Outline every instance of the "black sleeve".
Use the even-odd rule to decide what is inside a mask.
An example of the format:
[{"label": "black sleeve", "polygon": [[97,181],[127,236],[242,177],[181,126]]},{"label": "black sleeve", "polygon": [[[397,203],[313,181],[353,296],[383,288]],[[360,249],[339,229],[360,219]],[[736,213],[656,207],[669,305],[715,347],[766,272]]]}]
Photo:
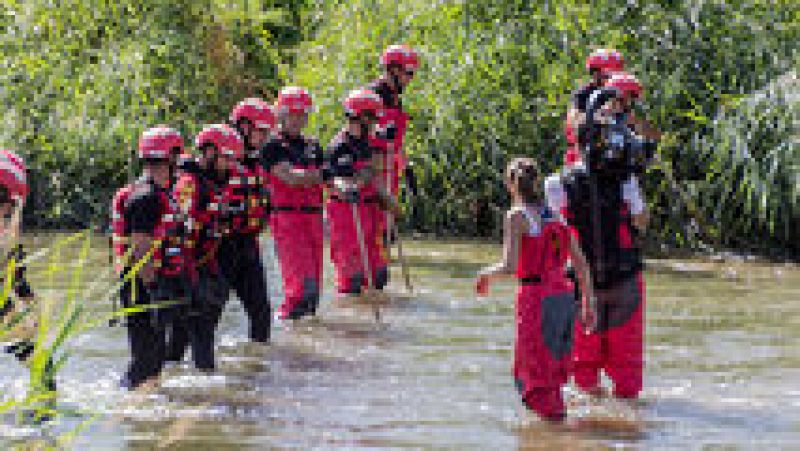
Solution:
[{"label": "black sleeve", "polygon": [[382,100],[384,107],[388,108],[399,107],[399,105],[395,105],[394,98],[394,94],[389,86],[385,83],[380,80],[378,80],[368,85],[368,89],[373,90]]},{"label": "black sleeve", "polygon": [[572,97],[572,103],[574,107],[580,111],[584,112],[586,109],[588,100],[591,94],[594,90],[594,87],[590,85],[587,85],[580,88],[573,92]]},{"label": "black sleeve", "polygon": [[355,172],[354,165],[356,156],[353,153],[351,148],[346,143],[336,140],[329,145],[328,152],[325,161],[325,166],[333,177],[355,177]]},{"label": "black sleeve", "polygon": [[265,144],[260,153],[260,163],[265,171],[270,172],[273,167],[283,161],[288,161],[288,155],[286,150],[280,140],[272,139]]},{"label": "black sleeve", "polygon": [[155,192],[149,191],[139,193],[134,193],[128,200],[128,204],[125,211],[126,221],[129,226],[131,233],[152,233],[159,221],[162,209],[161,200]]},{"label": "black sleeve", "polygon": [[313,149],[313,156],[309,163],[311,165],[316,167],[320,167],[326,164],[326,158],[325,153],[322,148],[318,140],[314,138],[307,138],[307,146],[311,146]]}]

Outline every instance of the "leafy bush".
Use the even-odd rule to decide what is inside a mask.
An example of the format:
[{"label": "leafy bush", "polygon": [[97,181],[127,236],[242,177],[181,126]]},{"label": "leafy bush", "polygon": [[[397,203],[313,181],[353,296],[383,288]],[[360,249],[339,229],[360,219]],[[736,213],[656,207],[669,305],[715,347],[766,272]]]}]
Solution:
[{"label": "leafy bush", "polygon": [[40,1],[5,1],[0,12],[0,45],[3,55],[0,102],[4,107],[4,127],[0,134],[0,145],[19,150],[29,162],[33,189],[25,220],[38,227],[75,227],[105,222],[112,193],[136,172],[131,161],[139,134],[145,128],[160,123],[172,124],[188,137],[205,123],[225,120],[233,102],[249,94],[268,95],[278,89],[281,66],[292,61],[284,48],[295,44],[301,36],[298,26],[300,2],[226,2],[219,0],[188,1],[110,2],[73,0],[58,2]]},{"label": "leafy bush", "polygon": [[[322,136],[330,136],[343,117],[337,101],[350,89],[378,75],[377,55],[388,44],[405,41],[421,50],[424,63],[404,99],[413,117],[406,148],[417,165],[422,192],[411,220],[416,230],[456,234],[487,234],[498,230],[501,206],[507,202],[500,180],[503,165],[510,155],[525,154],[537,157],[546,170],[557,170],[565,145],[561,127],[569,94],[585,76],[583,60],[593,47],[616,47],[626,54],[629,70],[637,74],[646,87],[644,113],[667,133],[660,152],[675,163],[677,172],[682,178],[705,178],[706,173],[714,173],[712,150],[721,151],[719,146],[708,147],[716,135],[712,127],[719,110],[734,105],[797,65],[798,7],[794,2],[754,1],[712,2],[688,1],[664,3],[603,0],[595,2],[538,2],[502,1],[488,2],[355,0],[345,3],[318,2],[318,21],[299,51],[305,57],[297,62],[292,79],[309,87],[316,95],[321,109],[313,124]],[[661,239],[684,236],[685,217],[670,212],[673,195],[668,183],[655,172],[648,186],[655,211],[655,227]],[[753,223],[738,232],[746,243],[760,241]],[[790,153],[776,153],[782,167],[791,168]],[[744,206],[746,199],[737,193],[729,203]],[[784,128],[792,126],[789,116],[777,118]],[[779,202],[770,202],[773,217]],[[689,244],[679,238],[674,244]]]},{"label": "leafy bush", "polygon": [[[311,125],[325,142],[343,120],[339,100],[351,89],[378,76],[378,53],[389,43],[406,42],[422,50],[423,66],[403,99],[413,116],[406,147],[417,169],[421,192],[405,225],[424,232],[470,235],[496,234],[506,196],[499,177],[509,155],[535,155],[547,171],[557,170],[565,145],[561,126],[570,92],[584,76],[583,60],[593,47],[616,47],[625,53],[629,67],[646,85],[644,113],[666,132],[660,151],[684,180],[707,216],[721,222],[712,232],[727,244],[740,247],[758,243],[780,246],[796,241],[787,225],[797,221],[796,200],[796,108],[772,109],[775,103],[747,109],[745,100],[796,68],[800,7],[797,2],[765,0],[651,2],[604,0],[592,2],[454,1],[393,0],[228,2],[222,0],[123,2],[77,1],[6,1],[0,14],[0,44],[4,56],[0,96],[6,126],[0,132],[0,145],[18,149],[31,161],[33,194],[25,219],[36,226],[77,226],[104,222],[111,193],[132,174],[131,153],[141,129],[163,121],[178,127],[188,136],[204,123],[223,119],[234,100],[253,93],[269,98],[284,82],[309,86],[319,107]],[[647,183],[657,240],[686,247],[685,214],[677,210],[670,185],[655,170]],[[730,165],[730,132],[755,149],[773,149],[745,168]],[[721,204],[723,180],[737,186]],[[750,187],[771,184],[757,202]],[[780,178],[769,174],[772,166],[785,169]],[[765,112],[770,122],[746,115]],[[763,135],[772,137],[769,146],[762,142]],[[726,215],[715,212],[723,204]]]}]

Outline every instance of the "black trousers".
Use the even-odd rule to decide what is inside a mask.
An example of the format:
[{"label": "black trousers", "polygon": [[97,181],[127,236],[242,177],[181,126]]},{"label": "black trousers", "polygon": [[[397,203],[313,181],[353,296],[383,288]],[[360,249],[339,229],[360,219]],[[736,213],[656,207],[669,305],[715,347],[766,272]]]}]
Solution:
[{"label": "black trousers", "polygon": [[[130,354],[130,360],[123,380],[122,385],[130,389],[135,389],[149,379],[159,375],[164,365],[165,349],[165,312],[154,309],[148,309],[141,312],[133,313],[127,316],[125,320],[127,331]],[[123,285],[120,295],[122,306],[129,307],[155,303],[156,299],[155,287],[146,287],[140,278],[136,277],[133,281]]]},{"label": "black trousers", "polygon": [[191,300],[189,304],[181,306],[170,315],[167,330],[166,361],[182,361],[187,349],[191,343],[192,360],[196,368],[202,370],[213,370],[215,366],[215,327],[229,292],[229,287],[221,274],[215,272],[201,271],[196,286],[191,287]]},{"label": "black trousers", "polygon": [[219,262],[223,275],[242,303],[249,319],[249,334],[252,341],[265,343],[269,341],[271,324],[271,309],[257,236],[253,234],[235,234],[222,239],[219,251]]}]

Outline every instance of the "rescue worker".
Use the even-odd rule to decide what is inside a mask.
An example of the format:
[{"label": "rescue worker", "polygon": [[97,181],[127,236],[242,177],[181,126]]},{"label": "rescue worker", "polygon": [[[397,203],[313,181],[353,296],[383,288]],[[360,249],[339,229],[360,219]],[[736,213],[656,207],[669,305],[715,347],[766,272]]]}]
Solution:
[{"label": "rescue worker", "polygon": [[[390,188],[390,192],[393,196],[397,196],[399,185],[399,174],[407,170],[407,160],[403,150],[403,145],[405,133],[409,119],[408,115],[403,109],[401,95],[406,87],[412,80],[419,65],[419,58],[417,52],[412,48],[406,45],[391,45],[385,49],[380,58],[380,63],[385,73],[366,87],[377,94],[382,101],[383,111],[379,119],[379,127],[389,134],[381,134],[380,144],[384,151],[389,143],[393,144],[393,161],[384,168],[384,179],[390,183],[383,183]],[[387,172],[391,168],[391,178],[386,180]]]},{"label": "rescue worker", "polygon": [[236,186],[234,195],[240,197],[241,207],[233,216],[231,224],[232,230],[223,238],[219,253],[222,270],[230,286],[240,300],[249,319],[249,335],[252,342],[266,343],[270,340],[271,318],[271,310],[258,237],[266,225],[268,204],[267,183],[267,174],[260,165],[260,150],[274,128],[274,117],[268,105],[260,99],[245,99],[234,107],[229,119],[230,127],[238,131],[243,147],[236,170],[240,173],[231,180]]},{"label": "rescue worker", "polygon": [[200,154],[198,158],[187,154],[182,155],[178,164],[178,179],[172,191],[182,212],[187,219],[189,232],[187,257],[192,288],[192,302],[185,308],[173,328],[167,348],[167,361],[181,361],[188,345],[191,340],[193,361],[198,369],[209,371],[215,368],[214,349],[214,330],[228,296],[230,288],[222,272],[218,254],[224,230],[220,211],[226,203],[224,190],[241,151],[237,138],[229,128],[221,126],[210,126],[205,128],[195,137],[195,147]]},{"label": "rescue worker", "polygon": [[565,418],[566,410],[560,389],[567,379],[566,370],[570,357],[575,302],[574,289],[568,279],[563,277],[563,268],[567,258],[572,258],[580,275],[579,280],[587,297],[581,300],[581,314],[587,324],[594,320],[591,278],[585,258],[576,240],[558,213],[550,210],[543,204],[540,173],[536,162],[529,158],[517,158],[509,163],[505,176],[505,183],[513,202],[504,222],[504,249],[502,262],[481,270],[478,274],[476,286],[479,296],[487,295],[490,281],[503,277],[515,276],[518,282],[516,301],[516,332],[513,373],[522,402],[545,420],[559,422]]},{"label": "rescue worker", "polygon": [[585,121],[584,117],[587,102],[592,93],[603,85],[612,72],[624,70],[624,59],[621,53],[613,49],[597,49],[587,57],[585,66],[591,77],[590,81],[577,89],[571,96],[571,104],[567,114],[564,129],[567,142],[567,150],[564,156],[564,165],[569,166],[581,160],[579,144],[579,130]]},{"label": "rescue worker", "polygon": [[[370,138],[374,136],[375,126],[383,108],[381,99],[375,92],[365,89],[351,91],[343,103],[347,118],[347,124],[332,140],[328,147],[326,167],[334,181],[326,206],[330,227],[331,258],[334,264],[336,292],[342,295],[358,295],[366,284],[367,277],[371,277],[372,286],[377,289],[383,289],[389,277],[383,256],[383,239],[379,212],[390,205],[395,213],[400,211],[384,187],[380,171],[383,155]],[[361,225],[362,237],[358,237],[352,203],[357,204],[357,214]],[[364,268],[361,244],[367,249],[368,268]],[[363,238],[367,243],[360,243],[358,238]]]},{"label": "rescue worker", "polygon": [[[642,387],[644,318],[645,301],[641,251],[638,242],[638,235],[647,226],[648,214],[636,174],[610,170],[608,165],[602,170],[598,167],[586,168],[579,162],[562,176],[555,175],[548,178],[545,184],[548,204],[553,211],[561,211],[578,234],[580,243],[592,269],[598,312],[596,332],[589,333],[585,324],[576,321],[575,334],[575,346],[572,369],[577,387],[590,394],[600,396],[599,375],[603,369],[614,384],[613,393],[616,397],[627,399],[637,397]],[[597,111],[609,118],[619,115],[624,115],[632,100],[640,95],[641,87],[634,77],[627,75],[612,77],[605,86],[617,90],[620,100],[614,98]],[[594,179],[592,183],[588,171],[592,171]]]},{"label": "rescue worker", "polygon": [[303,135],[302,131],[308,121],[308,115],[312,108],[312,99],[307,91],[300,87],[285,87],[280,92],[276,101],[275,110],[279,127],[277,132],[268,140],[261,153],[261,164],[268,173],[271,201],[270,227],[280,265],[285,298],[276,315],[277,319],[297,319],[307,315],[315,315],[320,295],[322,271],[323,233],[322,210],[323,180],[322,175],[323,153],[317,140]]},{"label": "rescue worker", "polygon": [[[387,47],[381,55],[380,64],[384,72],[378,79],[369,84],[367,88],[378,94],[383,104],[383,112],[379,119],[379,132],[372,139],[374,144],[384,152],[384,162],[381,176],[388,191],[396,198],[399,192],[400,172],[405,173],[407,193],[416,194],[416,184],[412,167],[407,164],[407,159],[403,149],[404,138],[409,118],[402,106],[401,95],[414,76],[419,66],[419,57],[414,49],[406,45],[399,44]],[[389,213],[377,210],[373,212],[379,216],[379,224],[388,244],[393,240],[393,222]],[[388,264],[388,253],[384,254],[380,267],[385,269]]]},{"label": "rescue worker", "polygon": [[[178,302],[186,297],[184,233],[177,206],[169,192],[171,172],[170,159],[183,148],[183,141],[179,133],[172,128],[158,127],[144,131],[139,141],[138,156],[142,163],[143,172],[140,178],[119,190],[112,201],[112,226],[119,276],[125,280],[120,295],[122,305],[126,307],[149,305],[145,310],[130,314],[126,319],[131,359],[121,384],[124,388],[133,389],[159,375],[164,365],[166,341],[165,331],[170,309],[159,306],[162,301]],[[142,262],[135,274],[128,273]]]},{"label": "rescue worker", "polygon": [[625,122],[632,131],[639,135],[651,140],[659,140],[661,136],[661,132],[652,125],[647,119],[637,116],[633,110],[633,103],[641,98],[643,88],[638,79],[632,74],[623,71],[619,71],[610,74],[604,83],[604,86],[615,88],[619,90],[625,95],[618,99],[620,112],[625,118]]},{"label": "rescue worker", "polygon": [[[3,279],[6,275],[9,265],[13,265],[10,297],[0,303],[0,323],[5,331],[0,338],[7,343],[4,351],[13,355],[23,364],[27,364],[35,349],[37,326],[34,293],[25,276],[26,269],[23,263],[25,253],[22,245],[16,243],[20,236],[22,210],[29,190],[27,183],[27,170],[24,160],[15,153],[3,149],[0,153],[0,239],[6,256],[2,269]],[[35,382],[41,386],[31,388],[55,393],[56,385],[52,359],[47,359],[41,379]]]}]

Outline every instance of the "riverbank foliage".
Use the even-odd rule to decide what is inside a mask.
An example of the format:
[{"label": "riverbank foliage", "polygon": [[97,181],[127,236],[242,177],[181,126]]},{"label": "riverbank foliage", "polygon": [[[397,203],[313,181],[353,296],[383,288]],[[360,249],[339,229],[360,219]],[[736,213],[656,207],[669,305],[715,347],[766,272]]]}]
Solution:
[{"label": "riverbank foliage", "polygon": [[[422,190],[405,219],[404,230],[470,236],[496,235],[507,200],[499,176],[508,156],[523,154],[538,157],[547,171],[557,170],[565,145],[562,128],[568,95],[585,76],[583,60],[593,47],[615,47],[625,53],[629,67],[647,87],[642,112],[666,133],[660,150],[709,225],[705,232],[723,246],[765,252],[777,249],[793,255],[800,254],[796,224],[800,223],[797,140],[797,45],[800,40],[800,7],[795,1],[759,0],[651,2],[604,0],[581,2],[370,0],[285,2],[154,1],[141,8],[138,2],[5,2],[0,20],[0,44],[5,59],[0,95],[6,127],[0,130],[0,145],[18,149],[31,161],[35,193],[26,214],[27,223],[41,227],[71,227],[103,224],[112,192],[129,177],[131,152],[141,128],[160,122],[172,123],[189,135],[203,123],[222,120],[236,99],[253,93],[272,98],[278,86],[294,82],[310,88],[318,106],[311,129],[326,143],[342,119],[340,101],[347,91],[378,76],[377,54],[389,43],[406,42],[421,50],[423,64],[403,100],[413,118],[406,142]],[[696,245],[685,206],[661,171],[654,167],[645,183],[653,214],[652,243],[684,248]]]}]

